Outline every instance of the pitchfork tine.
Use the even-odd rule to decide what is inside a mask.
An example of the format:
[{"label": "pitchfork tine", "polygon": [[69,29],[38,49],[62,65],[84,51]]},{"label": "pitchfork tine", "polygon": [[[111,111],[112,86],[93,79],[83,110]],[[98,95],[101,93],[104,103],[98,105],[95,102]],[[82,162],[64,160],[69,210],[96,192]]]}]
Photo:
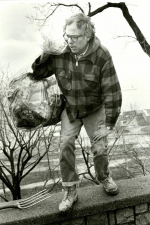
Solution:
[{"label": "pitchfork tine", "polygon": [[43,190],[27,198],[19,200],[19,201],[24,202],[29,201],[37,197],[38,196],[45,195],[43,194],[48,193],[46,189]]},{"label": "pitchfork tine", "polygon": [[18,203],[18,208],[27,208],[39,203],[40,202],[50,197],[49,192],[48,194],[47,190],[41,190],[43,191],[39,192],[36,194],[26,199],[20,200],[16,203]]},{"label": "pitchfork tine", "polygon": [[43,190],[33,195],[32,196],[25,199],[23,199],[16,201],[12,202],[8,202],[0,204],[0,211],[1,209],[12,208],[20,208],[20,209],[32,207],[33,206],[50,197],[50,195],[46,189]]},{"label": "pitchfork tine", "polygon": [[48,194],[46,195],[45,195],[44,199],[43,197],[39,199],[38,200],[38,201],[33,202],[35,203],[30,202],[29,204],[27,203],[26,205],[22,205],[22,207],[20,203],[18,204],[18,208],[23,209],[31,207],[43,201],[44,200],[45,200],[51,196]]}]

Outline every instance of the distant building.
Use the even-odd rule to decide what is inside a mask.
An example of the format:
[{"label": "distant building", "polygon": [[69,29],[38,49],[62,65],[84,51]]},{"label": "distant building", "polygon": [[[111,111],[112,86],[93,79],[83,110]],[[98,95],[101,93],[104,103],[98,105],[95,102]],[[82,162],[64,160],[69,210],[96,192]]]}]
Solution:
[{"label": "distant building", "polygon": [[143,109],[142,111],[142,115],[144,119],[146,122],[150,122],[150,109]]}]

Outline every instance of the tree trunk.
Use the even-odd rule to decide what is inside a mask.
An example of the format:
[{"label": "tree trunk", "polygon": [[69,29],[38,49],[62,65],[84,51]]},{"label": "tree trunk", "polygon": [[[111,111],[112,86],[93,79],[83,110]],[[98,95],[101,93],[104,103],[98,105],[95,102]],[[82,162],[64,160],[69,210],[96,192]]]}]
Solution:
[{"label": "tree trunk", "polygon": [[15,176],[13,179],[13,190],[10,192],[12,192],[13,200],[16,200],[21,199],[21,193],[20,182],[18,178],[18,177]]}]

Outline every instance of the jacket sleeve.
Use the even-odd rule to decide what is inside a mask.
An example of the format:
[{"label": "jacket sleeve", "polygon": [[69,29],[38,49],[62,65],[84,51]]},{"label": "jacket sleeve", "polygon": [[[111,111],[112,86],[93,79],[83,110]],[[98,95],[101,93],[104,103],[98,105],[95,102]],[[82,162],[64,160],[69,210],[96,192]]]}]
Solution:
[{"label": "jacket sleeve", "polygon": [[54,74],[55,73],[54,70],[54,56],[50,55],[46,55],[48,56],[42,58],[42,59],[41,61],[41,56],[40,56],[36,59],[32,65],[33,72],[32,74],[32,78],[34,78],[36,80],[40,80],[44,78],[46,78]]},{"label": "jacket sleeve", "polygon": [[101,71],[102,73],[101,87],[102,89],[102,99],[104,100],[106,117],[106,126],[115,126],[115,124],[119,116],[121,110],[122,98],[121,88],[120,85],[116,72],[111,56],[105,61],[105,62]]}]

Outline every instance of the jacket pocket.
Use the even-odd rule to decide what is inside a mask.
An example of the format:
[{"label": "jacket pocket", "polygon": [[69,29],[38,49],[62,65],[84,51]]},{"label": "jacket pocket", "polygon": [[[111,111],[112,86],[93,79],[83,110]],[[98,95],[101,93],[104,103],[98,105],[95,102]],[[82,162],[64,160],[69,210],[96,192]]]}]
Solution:
[{"label": "jacket pocket", "polygon": [[82,79],[82,89],[85,91],[93,91],[95,92],[99,90],[100,86],[97,76],[94,74],[83,74]]},{"label": "jacket pocket", "polygon": [[72,89],[71,80],[71,72],[70,70],[62,69],[57,69],[56,75],[57,77],[58,83],[61,88],[61,89],[70,90]]}]

